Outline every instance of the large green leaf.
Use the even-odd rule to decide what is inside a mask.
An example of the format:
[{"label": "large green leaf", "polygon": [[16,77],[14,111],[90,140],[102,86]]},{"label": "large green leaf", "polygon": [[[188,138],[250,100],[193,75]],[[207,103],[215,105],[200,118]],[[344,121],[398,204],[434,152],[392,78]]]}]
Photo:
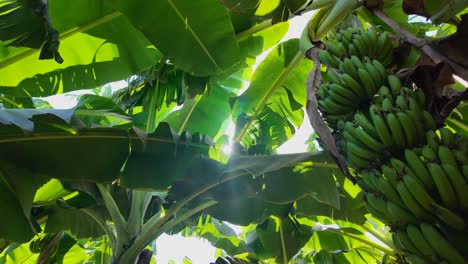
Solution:
[{"label": "large green leaf", "polygon": [[299,221],[305,225],[311,225],[314,232],[314,234],[301,251],[305,253],[310,252],[319,252],[323,251],[331,254],[330,256],[326,256],[327,259],[338,259],[338,263],[372,263],[382,260],[383,254],[382,249],[384,248],[389,249],[373,241],[365,234],[365,230],[359,226],[349,222],[341,221],[332,221],[326,218],[319,218],[316,222],[306,219],[299,219]]},{"label": "large green leaf", "polygon": [[25,0],[5,0],[0,5],[0,25],[2,25],[2,30],[0,30],[0,40],[5,42],[12,46],[18,46],[29,47],[39,49],[46,38],[46,31],[44,27],[44,24],[40,17],[35,13],[35,9],[38,4],[34,4]]},{"label": "large green leaf", "polygon": [[180,132],[185,131],[192,133],[198,132],[209,136],[213,139],[219,132],[223,125],[230,116],[229,99],[229,93],[224,89],[218,86],[212,86],[210,92],[187,102],[183,106],[183,108],[170,114],[164,121],[169,123],[171,127]]},{"label": "large green leaf", "polygon": [[[9,77],[0,79],[0,92],[8,95],[25,96],[45,96],[79,89],[92,88],[114,81],[126,78],[155,64],[161,55],[141,33],[133,27],[131,23],[118,12],[112,12],[102,1],[80,0],[67,3],[60,1],[50,1],[50,14],[55,26],[61,33],[60,53],[65,60],[64,64],[58,64],[54,61],[49,60],[43,61],[38,60],[39,51],[30,48],[6,46],[8,42],[0,42],[0,75]],[[73,10],[72,16],[69,10]]]},{"label": "large green leaf", "polygon": [[[261,117],[262,112],[266,106],[273,112],[283,119],[282,126],[290,129],[289,126],[299,127],[302,122],[303,114],[301,107],[305,105],[306,93],[304,86],[307,75],[311,68],[311,61],[305,60],[299,48],[299,39],[294,39],[283,43],[272,50],[256,70],[253,76],[248,90],[236,99],[233,109],[234,115],[237,118],[242,112],[250,116],[245,125],[239,127],[237,137],[240,140],[247,136],[247,132],[252,124]],[[278,147],[287,137],[282,136],[280,141],[273,143]],[[268,121],[268,116],[263,118]]]},{"label": "large green leaf", "polygon": [[240,66],[239,55],[239,48],[236,41],[234,31],[227,12],[218,0],[201,0],[195,1],[173,0],[150,1],[136,0],[132,1],[120,0],[115,2],[119,8],[145,36],[173,62],[176,66],[193,75],[206,76],[218,74]]},{"label": "large green leaf", "polygon": [[287,263],[302,247],[309,239],[312,234],[312,230],[308,226],[299,224],[295,219],[288,217],[274,218],[270,218],[263,223],[257,226],[255,230],[257,237],[257,239],[249,243],[254,248],[256,253],[262,258],[274,258],[276,263]]},{"label": "large green leaf", "polygon": [[261,223],[270,216],[273,215],[280,217],[287,216],[291,209],[291,204],[275,204],[263,201],[264,200],[253,198],[248,198],[240,196],[238,198],[217,204],[204,211],[206,213],[220,220],[226,221],[238,225],[245,226],[254,223]]},{"label": "large green leaf", "polygon": [[207,239],[211,244],[217,248],[221,248],[229,255],[234,255],[239,254],[250,251],[245,242],[241,238],[237,236],[236,232],[224,222],[212,218],[207,216],[200,217],[197,225],[194,228],[193,226],[191,235],[196,235]]},{"label": "large green leaf", "polygon": [[111,182],[116,179],[123,163],[128,155],[129,141],[128,134],[125,130],[109,129],[88,129],[80,130],[79,133],[69,126],[66,122],[51,114],[33,115],[35,133],[33,136],[25,134],[14,125],[2,125],[0,132],[9,129],[14,129],[15,133],[11,133],[7,136],[0,139],[0,145],[2,149],[0,156],[2,160],[7,161],[20,168],[26,168],[35,173],[52,178],[74,180],[90,180],[96,182]]},{"label": "large green leaf", "polygon": [[150,190],[165,190],[176,181],[184,177],[186,171],[191,165],[194,159],[201,155],[208,155],[210,146],[208,138],[197,133],[192,136],[188,133],[183,134],[180,138],[166,123],[161,123],[155,132],[142,141],[138,138],[132,138],[132,153],[126,162],[125,169],[120,179],[122,185],[128,188],[133,188]]}]

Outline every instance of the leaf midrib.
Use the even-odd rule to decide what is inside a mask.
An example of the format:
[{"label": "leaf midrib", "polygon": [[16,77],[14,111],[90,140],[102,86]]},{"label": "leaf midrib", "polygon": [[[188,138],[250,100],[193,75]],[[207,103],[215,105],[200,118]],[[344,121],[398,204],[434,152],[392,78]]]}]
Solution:
[{"label": "leaf midrib", "polygon": [[173,10],[177,15],[178,18],[180,19],[181,23],[185,25],[187,29],[188,29],[195,40],[202,49],[205,54],[213,64],[216,68],[218,72],[219,71],[223,70],[221,68],[208,50],[207,48],[193,29],[188,21],[173,2],[172,0],[167,0],[167,1]]}]

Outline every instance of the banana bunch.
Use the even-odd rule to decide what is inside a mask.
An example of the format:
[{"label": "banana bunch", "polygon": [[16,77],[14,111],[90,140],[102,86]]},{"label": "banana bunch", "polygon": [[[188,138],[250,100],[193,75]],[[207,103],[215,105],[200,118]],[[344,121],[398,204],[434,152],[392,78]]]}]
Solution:
[{"label": "banana bunch", "polygon": [[[328,67],[326,74],[326,82],[321,85],[317,90],[318,105],[322,111],[326,113],[327,117],[333,119],[333,116],[343,117],[342,115],[353,113],[361,107],[361,103],[368,104],[370,99],[374,97],[379,87],[386,83],[387,73],[384,66],[376,60],[362,60],[355,56],[349,57],[337,63],[337,68]],[[329,52],[321,50],[318,57],[328,56]]]},{"label": "banana bunch", "polygon": [[350,58],[351,56],[355,56],[359,58],[368,58],[377,60],[386,67],[388,67],[393,64],[394,56],[394,49],[393,42],[387,32],[379,33],[372,29],[366,31],[362,29],[353,27],[348,28],[339,30],[335,33],[329,33],[324,41],[328,55],[323,58],[322,64],[332,67],[337,67],[336,62],[345,58]]},{"label": "banana bunch", "polygon": [[404,227],[399,228],[393,232],[393,240],[396,247],[408,254],[408,259],[409,263],[417,264],[430,263],[466,263],[466,259],[462,255],[458,249],[454,247],[452,242],[448,240],[441,229],[434,225],[426,223],[419,224],[410,224]]},{"label": "banana bunch", "polygon": [[468,252],[459,246],[453,238],[457,236],[468,237],[468,228],[466,222],[468,214],[468,138],[454,133],[449,129],[444,127],[437,129],[435,121],[430,113],[426,111],[426,97],[422,90],[403,86],[399,78],[387,70],[393,59],[393,43],[385,33],[379,34],[371,29],[367,31],[354,28],[340,29],[336,34],[329,33],[325,42],[327,49],[318,53],[320,61],[327,66],[325,81],[317,90],[318,105],[327,124],[333,131],[339,150],[356,174],[358,183],[365,193],[366,208],[373,215],[392,227],[394,244],[406,255],[410,263],[468,263]]}]

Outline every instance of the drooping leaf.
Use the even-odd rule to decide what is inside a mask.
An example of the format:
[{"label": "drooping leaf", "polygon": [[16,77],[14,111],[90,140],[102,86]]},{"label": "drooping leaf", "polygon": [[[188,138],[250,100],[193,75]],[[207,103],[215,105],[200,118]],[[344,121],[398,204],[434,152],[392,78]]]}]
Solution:
[{"label": "drooping leaf", "polygon": [[217,248],[221,248],[229,255],[235,255],[250,251],[250,250],[242,239],[237,236],[234,230],[225,223],[207,216],[208,217],[200,217],[199,221],[197,226],[193,227],[193,234],[204,238],[208,240],[211,244]]},{"label": "drooping leaf", "polygon": [[[44,232],[49,233],[59,232],[64,230],[69,231],[79,238],[98,237],[104,235],[104,231],[95,221],[91,216],[79,209],[65,209],[58,206],[54,206],[48,210],[48,215],[47,222],[45,227]],[[98,214],[103,210],[102,208],[98,210],[94,209],[96,214]]]},{"label": "drooping leaf", "polygon": [[185,1],[179,0],[149,1],[127,1],[121,0],[115,2],[118,7],[146,37],[172,61],[176,66],[193,75],[206,76],[218,74],[239,66],[239,50],[228,14],[222,5],[216,0]]},{"label": "drooping leaf", "polygon": [[[60,53],[66,62],[59,64],[51,60],[38,61],[38,51],[28,48],[0,47],[0,75],[9,77],[0,79],[0,92],[12,96],[47,96],[81,89],[94,88],[104,84],[126,78],[149,67],[157,62],[161,55],[139,31],[135,29],[127,19],[118,13],[113,13],[106,16],[109,10],[100,10],[100,6],[96,1],[82,0],[72,2],[71,5],[58,4],[54,2],[51,6],[51,16],[55,23],[62,28],[67,29],[75,28],[72,32],[61,37]],[[78,14],[88,14],[85,16],[65,16],[59,14],[69,14],[68,10],[72,10]]]},{"label": "drooping leaf", "polygon": [[275,215],[279,217],[287,216],[291,208],[291,205],[285,204],[280,205],[266,202],[262,200],[254,198],[246,198],[241,196],[232,200],[217,204],[207,209],[205,212],[217,219],[229,222],[233,224],[244,226],[254,223],[261,223],[271,215]]},{"label": "drooping leaf", "polygon": [[[288,125],[298,127],[302,123],[303,113],[301,106],[305,105],[306,96],[304,87],[306,76],[311,67],[310,61],[305,60],[299,48],[299,39],[294,39],[283,43],[270,52],[269,54],[256,70],[253,76],[248,90],[235,100],[233,111],[235,118],[242,113],[252,116],[245,125],[238,128],[237,140],[240,140],[247,136],[247,132],[260,115],[266,106],[279,116],[284,120],[283,126],[287,127]],[[277,145],[283,143],[286,136],[280,141],[275,144]]]},{"label": "drooping leaf", "polygon": [[290,217],[273,218],[272,217],[256,227],[255,232],[259,240],[255,240],[249,244],[255,248],[255,252],[262,258],[274,258],[278,262],[289,261],[309,239],[312,234],[312,230],[307,225],[302,225]]},{"label": "drooping leaf", "polygon": [[171,127],[179,131],[187,131],[191,133],[199,132],[199,133],[208,135],[213,139],[219,132],[223,125],[230,115],[229,100],[229,92],[218,86],[214,86],[210,88],[210,93],[204,94],[200,98],[196,98],[185,103],[181,109],[170,114],[164,121],[169,123]]},{"label": "drooping leaf", "polygon": [[21,168],[25,168],[35,173],[52,178],[73,180],[89,180],[97,182],[111,182],[116,179],[122,165],[128,154],[129,139],[126,130],[108,129],[90,129],[82,130],[78,133],[63,120],[54,115],[48,114],[34,115],[33,118],[36,134],[30,135],[19,133],[5,137],[0,140],[2,151],[0,155],[1,159]]},{"label": "drooping leaf", "polygon": [[133,188],[150,190],[166,190],[175,181],[182,178],[194,159],[201,155],[208,155],[210,145],[206,143],[207,138],[197,133],[192,136],[188,133],[183,134],[180,138],[166,123],[161,123],[155,132],[142,141],[138,138],[132,140],[132,154],[126,162],[125,169],[120,179],[122,185],[128,188]]}]

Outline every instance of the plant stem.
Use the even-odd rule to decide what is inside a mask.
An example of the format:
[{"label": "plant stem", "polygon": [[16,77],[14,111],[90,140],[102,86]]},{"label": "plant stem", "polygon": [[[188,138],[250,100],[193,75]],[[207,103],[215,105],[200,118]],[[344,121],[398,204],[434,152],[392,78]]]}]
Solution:
[{"label": "plant stem", "polygon": [[185,117],[182,124],[179,129],[178,132],[179,136],[183,132],[194,110],[200,101],[202,97],[202,95],[197,95],[193,100],[193,104],[190,109],[188,113]]},{"label": "plant stem", "polygon": [[319,9],[321,8],[335,3],[338,0],[313,0],[311,5],[308,7],[307,7],[306,11]]},{"label": "plant stem", "polygon": [[399,24],[390,17],[386,15],[383,11],[375,8],[372,12],[389,26],[404,37],[405,37],[408,42],[416,47],[420,48],[422,51],[437,63],[442,61],[448,63],[456,75],[457,75],[467,81],[468,81],[468,70],[443,54],[436,48],[426,41],[418,38],[410,32],[401,27]]},{"label": "plant stem", "polygon": [[368,226],[368,222],[367,222],[363,225],[361,225],[362,228],[378,239],[388,247],[394,249],[395,247],[392,241],[390,240],[379,232],[375,231],[376,230],[371,227],[373,226]]},{"label": "plant stem", "polygon": [[350,238],[361,242],[377,249],[380,250],[385,253],[391,254],[393,251],[393,250],[383,246],[379,244],[368,239],[365,239],[360,237],[340,230],[334,229],[327,229],[327,231],[328,231],[345,236],[346,236]]},{"label": "plant stem", "polygon": [[124,244],[128,242],[129,238],[126,228],[126,222],[112,196],[106,186],[102,184],[96,184],[99,190],[103,199],[105,205],[111,217],[116,229],[116,241],[113,254],[117,257],[121,254],[124,249]]},{"label": "plant stem", "polygon": [[279,75],[274,82],[272,86],[264,96],[254,111],[252,116],[239,133],[239,134],[236,140],[240,142],[242,138],[247,131],[250,126],[255,120],[256,118],[263,109],[266,104],[267,104],[269,99],[276,93],[277,89],[279,89],[283,83],[292,71],[301,63],[304,58],[303,52],[298,51],[295,56],[286,67],[282,71]]},{"label": "plant stem", "polygon": [[176,225],[197,213],[217,203],[218,201],[210,200],[184,213],[170,221],[165,224],[159,228],[159,225],[154,225],[150,228],[141,232],[141,234],[134,242],[130,248],[123,253],[119,259],[119,263],[134,263],[138,256],[140,251],[144,249],[144,247],[150,243],[162,234],[166,232],[172,228]]},{"label": "plant stem", "polygon": [[270,27],[274,26],[271,19],[267,20],[266,20],[244,31],[238,33],[236,36],[237,41],[240,42],[248,38],[257,33]]},{"label": "plant stem", "polygon": [[286,244],[284,236],[283,223],[283,221],[280,217],[279,220],[279,226],[280,238],[282,250],[283,256],[283,262],[284,264],[288,264],[288,259],[286,247]]},{"label": "plant stem", "polygon": [[0,100],[2,100],[13,105],[18,108],[23,108],[22,106],[13,101],[9,99],[4,96],[0,96]]},{"label": "plant stem", "polygon": [[150,202],[152,197],[152,193],[150,192],[136,190],[132,190],[132,202],[129,217],[126,226],[127,233],[128,233],[130,238],[136,237],[141,230],[142,225],[146,210]]}]

